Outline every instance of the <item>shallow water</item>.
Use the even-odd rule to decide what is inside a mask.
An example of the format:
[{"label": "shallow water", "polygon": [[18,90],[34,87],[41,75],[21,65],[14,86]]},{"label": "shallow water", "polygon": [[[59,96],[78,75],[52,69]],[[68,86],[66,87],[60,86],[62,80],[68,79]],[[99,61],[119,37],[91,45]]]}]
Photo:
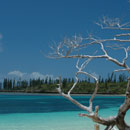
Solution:
[{"label": "shallow water", "polygon": [[[78,114],[81,113],[86,113],[82,111],[78,108],[78,107],[72,104],[72,103],[60,96],[35,95],[13,95],[3,94],[5,95],[0,95],[0,130],[93,130],[94,128],[94,124],[90,119],[83,117],[79,117]],[[99,104],[100,108],[99,114],[103,116],[104,117],[106,117],[110,115],[116,115],[117,113],[118,108],[123,101],[124,101],[124,97],[120,96],[97,96],[94,101],[94,105],[95,105]],[[74,96],[77,100],[87,105],[88,103],[89,96]],[[126,119],[128,124],[130,124],[130,112],[128,112]],[[102,126],[100,126],[101,130],[105,128]]]}]

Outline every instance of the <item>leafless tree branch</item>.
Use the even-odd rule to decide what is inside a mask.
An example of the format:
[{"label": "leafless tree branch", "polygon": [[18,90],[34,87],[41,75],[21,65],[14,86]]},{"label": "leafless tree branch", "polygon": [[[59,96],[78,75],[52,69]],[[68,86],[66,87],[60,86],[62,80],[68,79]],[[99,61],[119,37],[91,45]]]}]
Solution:
[{"label": "leafless tree branch", "polygon": [[[99,85],[98,80],[98,78],[92,74],[87,72],[84,70],[87,66],[91,60],[102,58],[112,62],[118,66],[122,67],[121,69],[115,70],[115,72],[124,71],[128,71],[130,74],[130,68],[127,62],[130,55],[129,53],[130,49],[130,38],[129,40],[130,33],[123,33],[121,34],[117,34],[112,37],[114,38],[106,39],[102,39],[96,38],[91,35],[89,37],[85,38],[78,36],[75,35],[72,39],[65,38],[62,42],[60,42],[56,48],[57,49],[51,48],[54,50],[53,57],[60,58],[76,58],[78,59],[76,65],[77,71],[75,74],[75,81],[71,88],[67,93],[67,94],[64,93],[61,88],[62,88],[61,77],[59,78],[59,82],[57,90],[63,96],[82,109],[88,112],[87,114],[78,114],[81,116],[85,116],[91,118],[94,122],[105,125],[106,126],[106,130],[110,130],[115,126],[116,126],[121,130],[130,130],[130,126],[127,125],[124,120],[126,113],[130,107],[130,79],[129,77],[127,87],[126,94],[126,98],[123,104],[119,108],[117,116],[110,117],[106,118],[103,118],[98,115],[99,107],[100,106],[96,106],[94,111],[93,108],[93,100],[97,93]],[[95,80],[95,89],[90,99],[89,100],[89,106],[86,106],[82,104],[73,98],[71,97],[71,93],[78,83],[79,79],[79,75],[84,75],[89,77]],[[130,30],[129,25],[130,27],[130,23],[121,24],[121,22],[118,18],[114,19],[110,19],[110,18],[105,17],[99,22],[95,24],[99,25],[102,29],[109,29]],[[109,55],[109,53],[107,49],[108,47],[115,50],[119,49],[123,49],[124,51],[125,56],[122,58],[121,62],[117,59]],[[101,54],[89,54],[87,50],[85,54],[80,54],[78,50],[82,51],[82,49],[86,49],[90,46],[94,45],[99,45],[99,50],[103,53]],[[110,46],[106,46],[106,42],[112,43],[116,43],[117,44],[114,44]],[[81,59],[86,59],[80,66],[79,64],[81,61]],[[118,42],[122,44],[121,45],[117,45]],[[125,47],[124,45],[125,42]]]}]

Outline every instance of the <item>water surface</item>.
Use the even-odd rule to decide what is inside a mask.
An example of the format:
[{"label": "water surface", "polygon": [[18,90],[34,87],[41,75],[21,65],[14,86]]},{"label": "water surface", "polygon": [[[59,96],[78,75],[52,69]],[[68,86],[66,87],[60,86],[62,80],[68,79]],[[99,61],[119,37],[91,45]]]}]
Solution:
[{"label": "water surface", "polygon": [[[93,122],[89,119],[84,117],[79,117],[78,114],[81,113],[86,113],[80,109],[76,106],[71,103],[71,102],[60,96],[37,95],[27,95],[3,94],[1,95],[0,96],[0,129],[3,130],[93,130],[94,126]],[[103,116],[104,117],[106,117],[110,115],[116,115],[117,113],[118,107],[122,104],[124,100],[124,96],[97,96],[94,101],[94,106],[99,104],[100,108],[99,114]],[[90,97],[91,96],[74,96],[75,99],[82,103],[86,105],[88,105],[88,101]],[[126,119],[128,124],[130,124],[130,112],[128,112]],[[105,129],[102,127],[101,125],[101,129]]]}]

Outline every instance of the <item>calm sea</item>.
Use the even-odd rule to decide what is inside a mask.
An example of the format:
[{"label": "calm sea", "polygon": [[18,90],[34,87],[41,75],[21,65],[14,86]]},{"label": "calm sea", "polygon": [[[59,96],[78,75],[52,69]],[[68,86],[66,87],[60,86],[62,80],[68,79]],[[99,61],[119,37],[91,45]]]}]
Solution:
[{"label": "calm sea", "polygon": [[[25,95],[19,94],[21,95],[9,94],[3,94],[1,95],[0,96],[0,130],[94,130],[94,123],[89,119],[85,117],[79,117],[78,114],[81,113],[86,113],[80,109],[67,100],[60,96],[35,95]],[[94,101],[94,105],[95,105],[99,104],[100,108],[99,114],[103,116],[104,117],[106,117],[110,115],[116,115],[117,113],[118,107],[122,104],[124,100],[124,96],[97,96]],[[75,99],[86,105],[88,105],[89,96],[74,96]],[[126,119],[127,123],[129,123],[130,125],[130,111],[128,111]],[[100,126],[101,130],[105,128],[102,126]]]}]

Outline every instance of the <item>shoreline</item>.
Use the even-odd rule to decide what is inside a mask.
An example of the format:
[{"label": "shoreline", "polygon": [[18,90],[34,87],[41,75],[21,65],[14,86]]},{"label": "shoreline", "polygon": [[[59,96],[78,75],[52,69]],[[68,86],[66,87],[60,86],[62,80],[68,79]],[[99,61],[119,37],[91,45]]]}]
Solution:
[{"label": "shoreline", "polygon": [[[7,95],[5,94],[10,95],[29,95],[32,96],[30,95],[34,96],[32,95],[36,96],[40,96],[38,95],[45,96],[62,96],[60,94],[56,93],[32,93],[18,92],[0,92],[0,95]],[[96,96],[123,96],[124,98],[125,94],[96,94]],[[70,94],[73,96],[90,96],[93,94],[86,94],[82,93],[84,94]]]}]

